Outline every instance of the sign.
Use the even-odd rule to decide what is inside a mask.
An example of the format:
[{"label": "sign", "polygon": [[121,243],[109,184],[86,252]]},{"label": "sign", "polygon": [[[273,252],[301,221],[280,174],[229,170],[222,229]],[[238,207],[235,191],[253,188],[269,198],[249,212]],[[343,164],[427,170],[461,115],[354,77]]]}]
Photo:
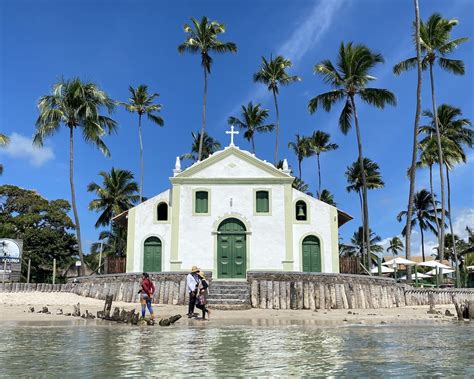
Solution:
[{"label": "sign", "polygon": [[1,238],[0,241],[0,262],[5,263],[3,262],[12,263],[20,263],[22,254],[22,240],[17,240]]},{"label": "sign", "polygon": [[76,261],[75,264],[76,268],[77,267],[81,266],[81,261]]}]

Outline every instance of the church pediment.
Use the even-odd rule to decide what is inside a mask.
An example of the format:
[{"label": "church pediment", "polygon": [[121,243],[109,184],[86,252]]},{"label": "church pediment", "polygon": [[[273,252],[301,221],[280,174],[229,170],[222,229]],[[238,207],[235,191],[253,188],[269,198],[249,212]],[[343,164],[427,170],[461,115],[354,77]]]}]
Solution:
[{"label": "church pediment", "polygon": [[250,178],[264,180],[266,179],[271,180],[279,179],[292,181],[293,177],[276,168],[270,163],[263,161],[246,151],[243,151],[234,146],[230,146],[225,149],[214,154],[208,158],[200,162],[196,163],[174,177],[172,181],[178,181],[182,178],[195,179],[214,179],[212,178],[241,180]]}]

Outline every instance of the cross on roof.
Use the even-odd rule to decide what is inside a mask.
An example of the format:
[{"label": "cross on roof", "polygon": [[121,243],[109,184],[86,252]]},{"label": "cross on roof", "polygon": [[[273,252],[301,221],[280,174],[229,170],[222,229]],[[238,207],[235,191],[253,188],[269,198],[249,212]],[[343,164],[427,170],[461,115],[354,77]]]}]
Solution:
[{"label": "cross on roof", "polygon": [[231,136],[231,141],[229,146],[234,146],[234,135],[240,134],[239,133],[238,131],[234,131],[234,125],[231,125],[231,131],[226,131],[226,134],[230,134]]}]

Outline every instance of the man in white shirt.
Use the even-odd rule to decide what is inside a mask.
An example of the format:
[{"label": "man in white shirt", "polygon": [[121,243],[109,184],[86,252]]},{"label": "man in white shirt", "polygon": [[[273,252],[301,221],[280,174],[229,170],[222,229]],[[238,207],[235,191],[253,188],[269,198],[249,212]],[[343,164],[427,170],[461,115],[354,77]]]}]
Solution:
[{"label": "man in white shirt", "polygon": [[193,266],[190,273],[187,275],[186,279],[187,287],[189,294],[188,314],[188,318],[193,317],[196,300],[197,293],[200,281],[200,278],[198,274],[200,270],[197,266]]}]

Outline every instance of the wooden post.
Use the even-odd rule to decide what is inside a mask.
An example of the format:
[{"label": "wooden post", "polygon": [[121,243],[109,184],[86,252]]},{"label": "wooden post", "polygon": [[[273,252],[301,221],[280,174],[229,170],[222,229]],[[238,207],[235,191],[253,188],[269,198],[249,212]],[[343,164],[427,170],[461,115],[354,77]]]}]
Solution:
[{"label": "wooden post", "polygon": [[28,259],[28,263],[27,276],[27,284],[31,283],[30,282],[30,278],[31,264],[31,259]]},{"label": "wooden post", "polygon": [[53,286],[55,284],[56,272],[56,260],[54,257],[53,262],[53,275],[52,282]]},{"label": "wooden post", "polygon": [[4,286],[5,281],[6,265],[6,258],[4,261],[3,270],[3,274],[2,283]]}]

